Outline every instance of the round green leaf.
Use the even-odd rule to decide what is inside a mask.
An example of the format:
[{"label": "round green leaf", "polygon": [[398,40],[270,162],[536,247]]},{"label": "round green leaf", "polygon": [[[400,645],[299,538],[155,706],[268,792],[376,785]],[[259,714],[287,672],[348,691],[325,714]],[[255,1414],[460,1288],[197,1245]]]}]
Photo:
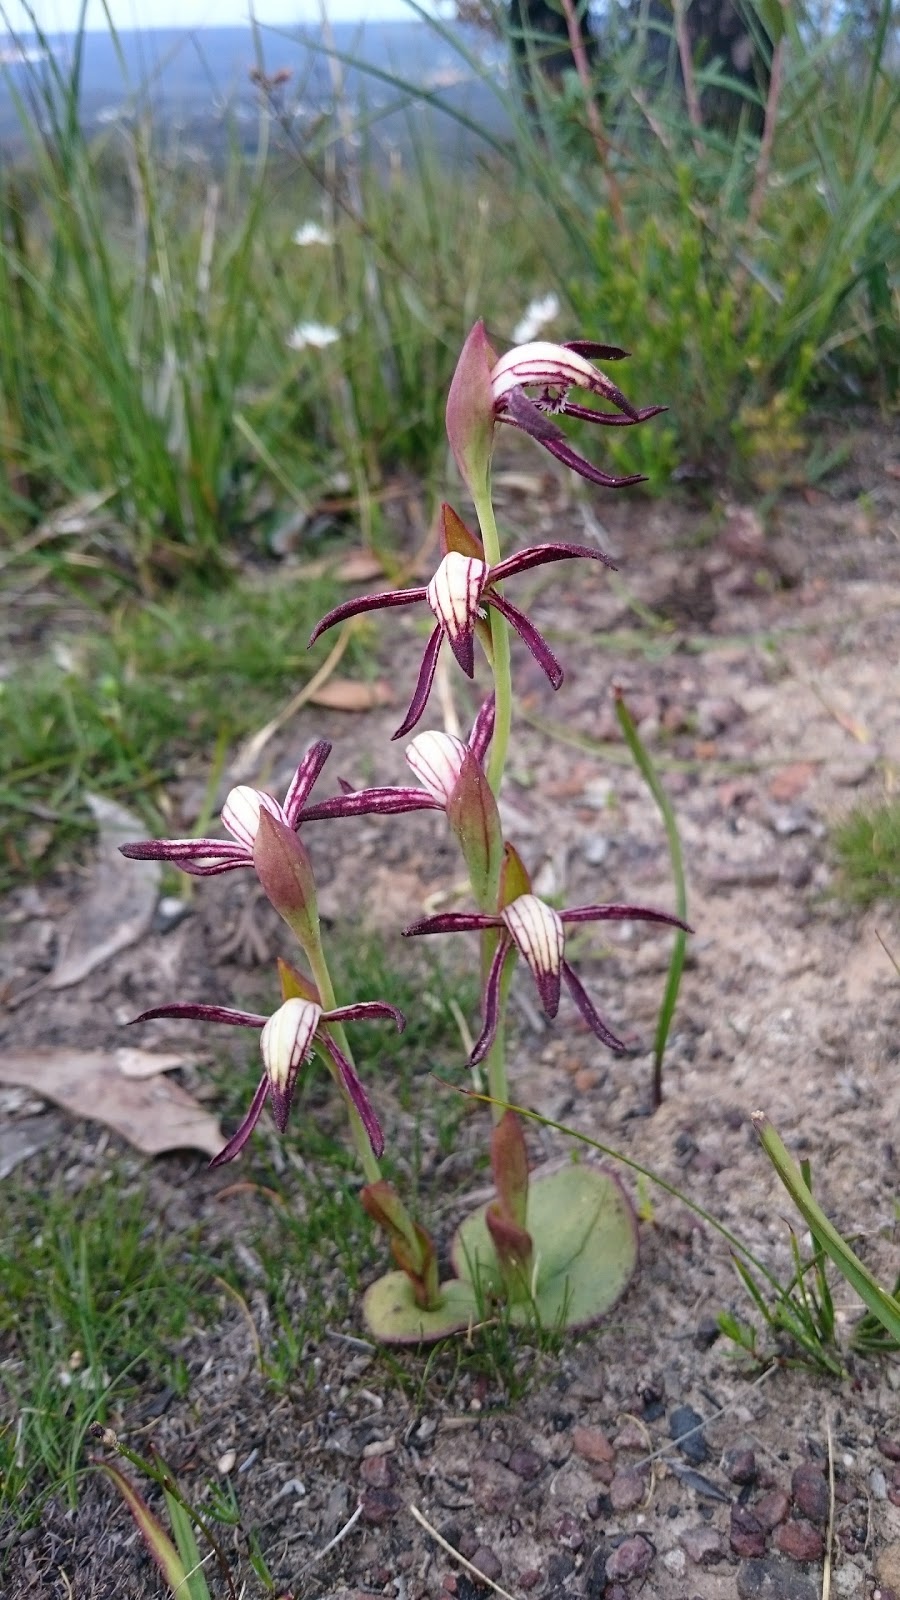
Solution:
[{"label": "round green leaf", "polygon": [[363,1313],[369,1329],[379,1341],[395,1344],[414,1344],[430,1342],[447,1336],[479,1320],[475,1294],[471,1283],[452,1278],[440,1285],[441,1305],[433,1310],[424,1310],[416,1304],[409,1278],[401,1271],[392,1271],[379,1278],[366,1292],[363,1302]]},{"label": "round green leaf", "polygon": [[[526,1224],[534,1247],[531,1291],[508,1309],[515,1323],[537,1322],[544,1328],[574,1328],[589,1325],[607,1313],[625,1291],[636,1269],[638,1254],[637,1220],[629,1199],[617,1180],[610,1174],[582,1165],[570,1165],[548,1176],[530,1180]],[[504,1291],[498,1260],[488,1231],[485,1205],[463,1222],[454,1239],[450,1257],[460,1279],[471,1283],[484,1313],[486,1299],[503,1297]]]}]

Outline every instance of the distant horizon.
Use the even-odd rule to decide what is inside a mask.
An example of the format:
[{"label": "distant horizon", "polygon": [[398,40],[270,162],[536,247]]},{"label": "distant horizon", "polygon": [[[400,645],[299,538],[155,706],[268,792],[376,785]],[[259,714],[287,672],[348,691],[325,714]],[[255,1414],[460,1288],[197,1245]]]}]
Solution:
[{"label": "distant horizon", "polygon": [[[106,33],[109,29],[107,11],[117,32],[145,33],[164,29],[202,30],[206,28],[247,27],[254,21],[261,27],[305,27],[321,23],[323,9],[328,22],[344,24],[418,20],[415,8],[405,0],[325,0],[322,6],[315,0],[261,0],[253,6],[246,0],[110,0],[106,8],[101,0],[87,0],[85,32]],[[39,0],[30,8],[18,0],[0,0],[0,35],[29,36],[35,32],[29,12],[33,12],[39,29],[48,36],[75,33],[82,8],[79,0]]]}]

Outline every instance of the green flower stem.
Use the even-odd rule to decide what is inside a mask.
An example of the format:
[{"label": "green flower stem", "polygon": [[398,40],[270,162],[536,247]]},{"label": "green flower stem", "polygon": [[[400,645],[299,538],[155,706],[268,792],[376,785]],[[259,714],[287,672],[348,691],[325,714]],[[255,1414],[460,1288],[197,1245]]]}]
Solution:
[{"label": "green flower stem", "polygon": [[[510,663],[509,627],[506,619],[491,606],[489,612],[493,657],[493,667],[495,699],[495,722],[487,773],[490,784],[495,796],[499,797],[506,761],[512,718],[512,689]],[[488,485],[486,492],[476,498],[476,509],[488,566],[495,566],[501,559],[499,537]]]},{"label": "green flower stem", "polygon": [[[354,1145],[367,1183],[380,1182],[382,1175],[381,1170],[358,1112],[350,1100],[333,1064],[329,1061],[332,1075],[344,1098],[348,1111]],[[310,964],[322,1007],[326,1011],[336,1009],[338,1004],[321,943],[309,941],[305,946],[305,952]],[[353,1058],[343,1025],[333,1021],[327,1025],[338,1046],[353,1065]]]}]

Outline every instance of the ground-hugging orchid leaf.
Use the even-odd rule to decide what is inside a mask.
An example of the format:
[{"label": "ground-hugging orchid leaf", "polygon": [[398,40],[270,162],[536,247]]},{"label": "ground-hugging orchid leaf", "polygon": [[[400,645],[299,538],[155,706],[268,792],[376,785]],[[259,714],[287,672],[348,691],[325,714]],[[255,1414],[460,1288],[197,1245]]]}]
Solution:
[{"label": "ground-hugging orchid leaf", "polygon": [[[161,1074],[126,1077],[117,1052],[60,1047],[40,1049],[8,1050],[0,1056],[0,1083],[24,1087],[60,1106],[74,1116],[104,1123],[145,1154],[157,1154],[176,1148],[197,1148],[212,1157],[226,1143],[217,1119],[201,1107],[184,1089]],[[132,1074],[135,1066],[135,1051],[127,1059]],[[162,1056],[162,1065],[171,1067],[174,1058]]]},{"label": "ground-hugging orchid leaf", "polygon": [[364,1297],[363,1310],[369,1331],[382,1342],[392,1344],[417,1344],[433,1342],[466,1328],[480,1320],[474,1290],[471,1283],[455,1278],[441,1284],[441,1305],[434,1310],[424,1310],[416,1305],[409,1277],[403,1272],[398,1270],[387,1273],[370,1286]]},{"label": "ground-hugging orchid leaf", "polygon": [[[522,1324],[535,1321],[545,1328],[575,1328],[590,1325],[605,1315],[624,1293],[636,1269],[638,1254],[637,1220],[629,1199],[615,1176],[586,1165],[570,1165],[545,1177],[530,1177],[526,1225],[533,1242],[533,1280],[528,1296],[508,1307],[512,1321]],[[471,1283],[483,1308],[486,1298],[503,1296],[502,1278],[486,1221],[487,1205],[465,1219],[452,1241],[451,1260],[460,1278]]]}]

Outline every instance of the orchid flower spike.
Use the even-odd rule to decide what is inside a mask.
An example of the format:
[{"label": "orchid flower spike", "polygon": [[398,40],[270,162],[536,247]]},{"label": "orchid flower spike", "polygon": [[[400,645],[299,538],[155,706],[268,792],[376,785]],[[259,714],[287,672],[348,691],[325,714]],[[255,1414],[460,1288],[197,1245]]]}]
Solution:
[{"label": "orchid flower spike", "polygon": [[[451,384],[446,417],[448,439],[465,482],[475,494],[486,485],[494,423],[504,421],[527,433],[565,465],[601,487],[622,488],[644,480],[641,474],[616,477],[604,472],[578,453],[550,416],[565,415],[604,426],[628,426],[643,422],[667,409],[661,405],[637,409],[593,361],[626,359],[628,351],[586,339],[557,344],[539,340],[516,346],[498,359],[489,342],[482,322],[478,322],[467,338]],[[570,401],[569,394],[576,389],[601,397],[618,409],[611,411]]]},{"label": "orchid flower spike", "polygon": [[343,1090],[359,1116],[377,1158],[383,1153],[384,1140],[380,1125],[356,1070],[328,1031],[328,1023],[383,1018],[393,1019],[400,1032],[405,1026],[404,1015],[386,1002],[364,1002],[327,1011],[307,998],[291,997],[269,1016],[213,1005],[179,1003],[152,1008],[133,1019],[133,1024],[157,1018],[187,1018],[260,1029],[264,1071],[247,1113],[232,1137],[209,1165],[220,1166],[241,1153],[258,1121],[267,1098],[271,1100],[273,1117],[279,1132],[285,1132],[299,1071],[318,1046],[329,1057]]},{"label": "orchid flower spike", "polygon": [[502,972],[508,956],[515,951],[523,956],[536,983],[546,1016],[554,1019],[559,1007],[562,979],[587,1024],[602,1042],[617,1052],[626,1048],[600,1015],[565,956],[565,926],[590,921],[640,920],[686,929],[686,924],[675,916],[646,907],[621,904],[587,905],[558,912],[530,891],[517,896],[498,913],[445,913],[418,921],[404,931],[406,936],[496,928],[502,930],[484,986],[482,1030],[469,1059],[469,1065],[477,1065],[489,1052],[498,1028]]},{"label": "orchid flower spike", "polygon": [[405,718],[392,737],[396,739],[408,733],[421,718],[433,683],[439,653],[445,637],[466,676],[474,676],[474,638],[477,626],[485,621],[485,607],[492,606],[506,618],[528,648],[556,690],[563,681],[563,670],[544,638],[524,613],[498,590],[505,579],[538,566],[574,558],[587,558],[613,567],[611,560],[596,547],[554,542],[528,547],[489,567],[481,541],[466,526],[449,505],[443,505],[441,531],[443,558],[428,586],[361,597],[340,604],[320,621],[310,638],[310,644],[337,623],[367,611],[426,602],[437,621],[424,652],[417,684]]},{"label": "orchid flower spike", "polygon": [[237,786],[229,792],[221,813],[221,820],[231,840],[201,838],[138,841],[120,846],[121,853],[131,859],[167,860],[193,876],[211,876],[254,864],[254,849],[261,808],[295,832],[306,816],[305,803],[330,753],[331,744],[323,740],[312,745],[296,770],[283,803],[279,803],[270,795],[246,785]]}]

